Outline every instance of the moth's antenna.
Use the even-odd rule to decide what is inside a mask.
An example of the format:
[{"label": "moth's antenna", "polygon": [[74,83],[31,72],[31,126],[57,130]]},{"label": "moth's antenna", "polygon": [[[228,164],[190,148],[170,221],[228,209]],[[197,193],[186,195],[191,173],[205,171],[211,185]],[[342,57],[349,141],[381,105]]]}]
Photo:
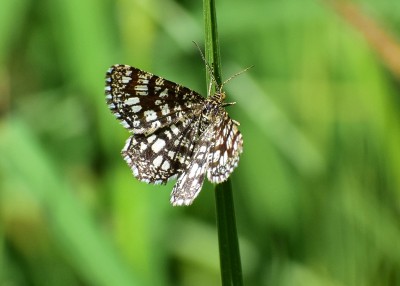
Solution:
[{"label": "moth's antenna", "polygon": [[[199,51],[202,58],[204,62],[209,73],[212,80],[218,88],[218,86],[217,81],[216,81],[213,70],[210,66],[206,60],[204,55],[201,49],[198,44],[194,41],[193,42],[196,46]],[[211,89],[211,84],[210,86],[210,88],[209,93]]]},{"label": "moth's antenna", "polygon": [[251,68],[255,67],[254,66],[253,64],[252,66],[250,66],[244,69],[243,70],[236,73],[223,82],[220,88],[221,91],[222,89],[222,87],[228,82],[235,77],[245,72]]},{"label": "moth's antenna", "polygon": [[[215,78],[213,70],[210,66],[206,60],[204,55],[201,49],[197,43],[198,42],[193,41],[199,51],[200,54],[204,62],[212,80],[219,91],[219,92],[223,92],[222,91],[223,86],[227,83],[232,79],[237,76],[245,72],[251,68],[255,66],[253,65],[248,67],[241,71],[236,73],[230,77],[221,84],[221,86],[219,86]],[[210,94],[211,90],[211,82],[210,84],[208,94]]]}]

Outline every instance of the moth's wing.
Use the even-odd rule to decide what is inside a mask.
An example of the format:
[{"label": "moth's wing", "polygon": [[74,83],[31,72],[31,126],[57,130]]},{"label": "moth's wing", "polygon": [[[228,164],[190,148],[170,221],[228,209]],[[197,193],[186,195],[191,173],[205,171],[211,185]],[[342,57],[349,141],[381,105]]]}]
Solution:
[{"label": "moth's wing", "polygon": [[135,134],[150,134],[158,129],[170,124],[176,122],[185,117],[190,117],[193,112],[201,107],[204,102],[204,98],[196,92],[175,83],[139,69],[126,65],[114,65],[106,72],[106,83],[105,90],[107,103],[110,109],[123,126]]},{"label": "moth's wing", "polygon": [[243,141],[242,136],[237,126],[237,123],[230,118],[226,111],[223,111],[223,115],[220,123],[217,125],[213,135],[213,139],[210,147],[208,164],[207,177],[210,182],[215,183],[220,183],[228,179],[229,176],[238,165],[239,157],[243,150]]},{"label": "moth's wing", "polygon": [[171,193],[171,202],[173,206],[190,205],[197,196],[201,190],[208,165],[208,158],[210,150],[212,138],[216,128],[216,124],[211,124],[207,128],[201,136],[195,147],[192,158],[186,169],[181,173]]},{"label": "moth's wing", "polygon": [[147,183],[154,183],[156,184],[165,183],[169,180],[177,177],[181,172],[187,168],[194,150],[195,143],[198,139],[198,133],[199,121],[195,115],[193,117],[185,119],[159,129],[150,135],[141,134],[133,135],[128,139],[121,153],[123,157],[132,170],[133,173],[136,178]]}]

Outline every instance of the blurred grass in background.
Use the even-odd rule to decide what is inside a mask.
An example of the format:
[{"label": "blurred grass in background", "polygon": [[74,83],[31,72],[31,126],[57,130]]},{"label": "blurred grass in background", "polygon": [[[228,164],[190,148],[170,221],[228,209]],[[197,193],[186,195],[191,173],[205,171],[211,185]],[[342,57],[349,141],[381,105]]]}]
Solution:
[{"label": "blurred grass in background", "polygon": [[[149,186],[134,179],[119,153],[128,135],[108,111],[104,97],[104,74],[110,65],[118,63],[130,64],[187,86],[206,94],[204,65],[192,41],[203,43],[202,5],[194,1],[93,1],[37,1],[2,1],[0,18],[0,285],[219,285],[219,266],[212,186],[207,183],[193,206],[186,208],[172,208],[168,202],[173,183],[166,186]],[[400,118],[399,75],[392,66],[400,54],[382,55],[388,46],[381,34],[392,35],[394,47],[400,36],[400,2],[396,0],[354,1],[353,10],[379,25],[377,31],[366,25],[357,25],[356,13],[342,13],[347,2],[307,0],[265,1],[238,1],[218,0],[217,6],[224,78],[254,63],[253,69],[228,84],[228,101],[238,101],[228,112],[241,123],[245,147],[239,166],[232,176],[245,281],[245,285],[400,285]]]}]

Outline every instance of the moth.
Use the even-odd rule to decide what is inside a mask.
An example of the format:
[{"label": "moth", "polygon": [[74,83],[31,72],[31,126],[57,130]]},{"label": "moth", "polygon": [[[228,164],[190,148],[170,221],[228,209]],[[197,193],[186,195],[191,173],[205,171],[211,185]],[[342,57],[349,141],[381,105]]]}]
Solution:
[{"label": "moth", "polygon": [[220,86],[216,86],[216,92],[211,95],[211,84],[209,89],[207,98],[188,88],[145,71],[126,65],[114,65],[107,70],[106,77],[106,84],[105,89],[106,101],[110,110],[120,122],[131,134],[121,152],[122,156],[132,170],[134,177],[143,182],[155,184],[166,184],[170,179],[178,178],[171,194],[171,202],[173,206],[190,205],[200,192],[206,175],[211,183],[220,183],[226,180],[238,165],[239,157],[243,150],[243,138],[238,128],[239,123],[229,117],[224,107],[235,103],[224,103],[226,95],[222,88],[229,79]]}]

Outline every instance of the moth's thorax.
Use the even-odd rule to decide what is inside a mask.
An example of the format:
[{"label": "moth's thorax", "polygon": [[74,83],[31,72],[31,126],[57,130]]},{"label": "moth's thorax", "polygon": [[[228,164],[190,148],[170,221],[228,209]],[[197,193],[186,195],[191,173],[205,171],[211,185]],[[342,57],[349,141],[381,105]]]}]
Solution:
[{"label": "moth's thorax", "polygon": [[221,104],[212,100],[209,98],[205,100],[205,103],[202,108],[199,114],[199,124],[198,133],[197,135],[199,136],[204,133],[210,124],[215,121],[217,115]]},{"label": "moth's thorax", "polygon": [[205,103],[202,110],[202,117],[209,120],[209,121],[213,121],[218,114],[220,113],[220,109],[224,107],[222,107],[222,102],[215,99],[214,97],[215,95],[212,96],[206,99]]}]

